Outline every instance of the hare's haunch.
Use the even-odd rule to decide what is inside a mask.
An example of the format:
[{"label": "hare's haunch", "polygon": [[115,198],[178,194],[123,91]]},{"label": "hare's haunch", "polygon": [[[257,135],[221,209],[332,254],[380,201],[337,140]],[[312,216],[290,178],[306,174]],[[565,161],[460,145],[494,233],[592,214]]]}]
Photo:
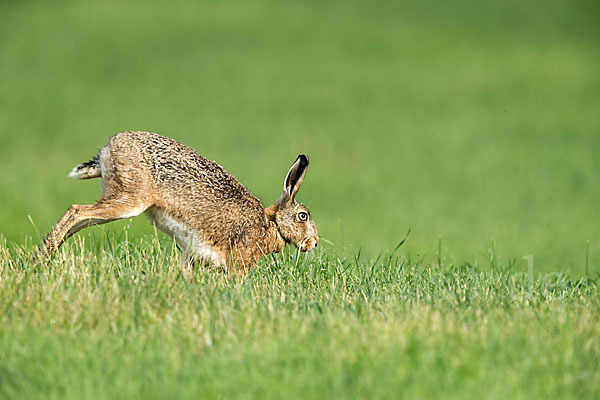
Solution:
[{"label": "hare's haunch", "polygon": [[246,270],[254,266],[259,258],[267,254],[282,251],[286,243],[292,243],[303,251],[310,251],[319,244],[318,232],[307,208],[295,200],[295,196],[304,178],[309,162],[307,156],[300,154],[285,177],[283,194],[273,205],[265,209],[259,200],[248,191],[241,183],[218,164],[203,157],[194,150],[169,138],[148,132],[124,132],[114,135],[92,160],[76,166],[68,176],[79,179],[101,178],[102,195],[95,205],[71,205],[43,242],[43,253],[49,257],[69,237],[88,226],[136,216],[144,212],[156,227],[173,237],[184,255],[183,259],[210,263],[216,266],[235,266]]}]

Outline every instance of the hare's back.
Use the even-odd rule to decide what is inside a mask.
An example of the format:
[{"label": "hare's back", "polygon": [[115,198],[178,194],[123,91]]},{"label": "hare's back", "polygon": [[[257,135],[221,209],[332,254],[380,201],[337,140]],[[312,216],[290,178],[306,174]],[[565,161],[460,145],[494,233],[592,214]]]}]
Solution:
[{"label": "hare's back", "polygon": [[162,198],[175,197],[177,202],[186,201],[195,202],[201,208],[210,204],[211,208],[227,203],[235,208],[236,203],[241,207],[247,207],[251,204],[262,207],[261,203],[233,176],[217,163],[202,156],[193,149],[174,140],[154,133],[144,132],[124,132],[113,136],[109,143],[111,154],[119,158],[125,159],[131,157],[131,160],[123,160],[117,164],[127,164],[136,163],[139,168],[144,168],[151,177],[155,191],[160,192]]}]

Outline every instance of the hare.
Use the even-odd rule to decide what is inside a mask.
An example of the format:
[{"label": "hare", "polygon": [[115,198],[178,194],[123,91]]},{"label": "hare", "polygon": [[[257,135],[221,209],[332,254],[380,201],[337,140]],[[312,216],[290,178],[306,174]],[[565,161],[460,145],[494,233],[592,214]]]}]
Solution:
[{"label": "hare", "polygon": [[131,131],[115,134],[91,161],[83,163],[74,168],[69,176],[78,179],[101,178],[102,195],[95,205],[71,205],[44,240],[42,251],[47,258],[69,237],[88,226],[136,216],[144,212],[155,226],[172,237],[183,254],[182,260],[202,262],[225,268],[232,266],[245,270],[252,268],[262,256],[283,250],[286,243],[291,243],[304,252],[314,249],[319,243],[318,231],[308,209],[296,201],[295,197],[304,179],[310,159],[300,154],[285,177],[282,196],[267,209],[234,177],[218,164],[201,156],[194,150],[171,139],[154,133]]}]

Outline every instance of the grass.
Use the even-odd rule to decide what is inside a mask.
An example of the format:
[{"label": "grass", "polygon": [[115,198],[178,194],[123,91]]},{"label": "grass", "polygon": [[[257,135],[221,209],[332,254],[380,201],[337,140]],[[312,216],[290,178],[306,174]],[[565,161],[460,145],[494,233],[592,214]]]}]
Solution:
[{"label": "grass", "polygon": [[[257,2],[242,4],[226,0],[206,3],[176,1],[166,8],[162,2],[144,1],[122,2],[1,2],[0,40],[0,230],[10,242],[18,244],[38,235],[27,218],[30,214],[41,234],[47,232],[70,203],[89,204],[99,196],[98,182],[77,182],[63,178],[73,166],[92,157],[114,132],[133,129],[156,131],[178,139],[226,167],[268,205],[278,197],[285,172],[298,153],[307,153],[313,161],[299,199],[309,204],[322,236],[335,245],[336,252],[350,256],[359,249],[373,256],[393,247],[410,227],[413,231],[405,250],[436,260],[440,236],[446,262],[484,263],[495,240],[497,260],[507,263],[515,259],[524,270],[523,256],[535,254],[536,269],[583,276],[588,239],[590,264],[597,272],[600,259],[599,227],[593,217],[597,212],[600,135],[600,54],[597,49],[596,1],[507,1],[488,3],[464,0],[445,5],[438,2],[355,1]],[[148,224],[134,220],[131,235],[151,234]]]},{"label": "grass", "polygon": [[306,257],[293,252],[267,259],[246,276],[198,269],[184,275],[177,266],[179,255],[168,241],[117,242],[109,238],[92,244],[98,251],[91,253],[81,240],[71,241],[48,267],[31,268],[28,249],[0,247],[0,398],[15,398],[335,398],[594,398],[600,395],[600,355],[599,292],[596,279],[571,280],[565,275],[524,276],[503,265],[480,270],[468,265],[432,265],[389,253],[378,260],[340,259],[325,251]]}]

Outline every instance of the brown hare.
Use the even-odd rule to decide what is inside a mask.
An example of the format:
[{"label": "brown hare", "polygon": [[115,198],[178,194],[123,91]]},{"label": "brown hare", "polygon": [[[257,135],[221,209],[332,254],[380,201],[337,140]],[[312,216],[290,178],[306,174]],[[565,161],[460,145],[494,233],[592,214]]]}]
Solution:
[{"label": "brown hare", "polygon": [[309,161],[307,156],[300,154],[285,177],[282,196],[267,209],[234,177],[218,164],[203,157],[194,150],[171,139],[154,133],[130,131],[113,135],[93,160],[76,166],[68,176],[79,179],[101,178],[102,195],[95,205],[71,205],[44,240],[42,250],[47,258],[69,237],[88,226],[136,216],[144,212],[156,227],[171,236],[183,253],[182,260],[209,263],[215,266],[232,267],[248,270],[264,255],[282,251],[286,243],[292,243],[302,251],[310,251],[318,245],[319,239],[317,229],[308,209],[296,201],[295,197],[304,178]]}]

